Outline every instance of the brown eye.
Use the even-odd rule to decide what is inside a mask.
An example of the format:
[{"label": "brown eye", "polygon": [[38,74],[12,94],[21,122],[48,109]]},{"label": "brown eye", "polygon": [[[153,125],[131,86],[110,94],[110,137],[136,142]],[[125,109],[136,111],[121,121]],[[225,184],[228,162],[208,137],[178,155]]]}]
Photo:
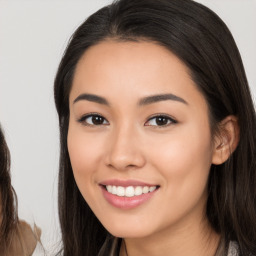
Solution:
[{"label": "brown eye", "polygon": [[109,124],[107,120],[103,117],[100,115],[95,114],[92,114],[84,116],[78,121],[86,125],[97,126],[101,125],[105,125]]},{"label": "brown eye", "polygon": [[156,116],[151,118],[147,121],[145,125],[148,126],[167,126],[171,124],[177,123],[177,121],[168,116],[162,115],[158,115],[160,116]]},{"label": "brown eye", "polygon": [[102,125],[104,122],[104,118],[100,116],[92,116],[91,118],[91,122],[95,125]]},{"label": "brown eye", "polygon": [[155,123],[156,121],[156,124],[160,126],[165,125],[167,125],[169,121],[169,119],[165,117],[157,117]]}]

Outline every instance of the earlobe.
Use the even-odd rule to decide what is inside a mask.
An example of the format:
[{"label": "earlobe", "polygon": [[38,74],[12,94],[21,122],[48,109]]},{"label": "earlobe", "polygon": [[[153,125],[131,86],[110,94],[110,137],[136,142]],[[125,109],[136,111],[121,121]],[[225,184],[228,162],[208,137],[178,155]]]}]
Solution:
[{"label": "earlobe", "polygon": [[217,135],[215,136],[213,152],[212,160],[212,164],[219,165],[225,162],[235,150],[238,144],[239,140],[239,126],[237,118],[234,116],[227,116],[225,119],[220,122],[219,127],[219,131]]}]

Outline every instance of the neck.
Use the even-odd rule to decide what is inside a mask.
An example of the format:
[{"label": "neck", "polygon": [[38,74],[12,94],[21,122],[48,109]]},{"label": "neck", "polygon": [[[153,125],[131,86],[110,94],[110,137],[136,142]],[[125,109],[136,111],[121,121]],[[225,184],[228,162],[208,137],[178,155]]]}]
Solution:
[{"label": "neck", "polygon": [[158,256],[174,255],[177,256],[188,256],[186,255],[195,256],[202,255],[213,256],[215,255],[220,240],[220,236],[210,227],[209,223],[206,220],[196,225],[194,223],[187,225],[182,228],[173,228],[165,230],[151,236],[140,238],[128,238],[124,239],[121,247],[120,256],[133,256],[137,255]]}]

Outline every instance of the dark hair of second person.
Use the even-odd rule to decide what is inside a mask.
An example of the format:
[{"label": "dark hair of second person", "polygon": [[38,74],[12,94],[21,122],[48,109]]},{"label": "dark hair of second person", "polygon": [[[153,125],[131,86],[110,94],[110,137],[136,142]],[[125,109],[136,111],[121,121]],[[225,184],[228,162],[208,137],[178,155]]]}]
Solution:
[{"label": "dark hair of second person", "polygon": [[18,216],[18,212],[17,197],[11,183],[10,164],[10,154],[3,132],[0,126],[0,254],[6,256],[21,255],[27,256],[32,255],[40,236],[41,231],[35,226],[34,232],[29,225],[25,221],[19,220]]}]

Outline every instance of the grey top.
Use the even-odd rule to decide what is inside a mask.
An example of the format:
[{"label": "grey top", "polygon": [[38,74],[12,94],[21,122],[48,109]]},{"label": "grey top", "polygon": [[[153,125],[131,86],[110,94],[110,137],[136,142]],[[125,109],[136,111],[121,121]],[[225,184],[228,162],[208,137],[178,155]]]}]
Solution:
[{"label": "grey top", "polygon": [[231,241],[229,245],[228,256],[239,256],[239,251],[238,244],[236,242],[232,241]]},{"label": "grey top", "polygon": [[[229,247],[227,256],[239,256],[239,248],[238,244],[234,241],[232,241],[229,243]],[[111,256],[115,256],[119,255],[120,247],[120,243],[118,246],[118,238],[115,238],[113,242],[112,240],[112,246],[110,253],[107,254]],[[107,244],[105,241],[105,246],[102,247],[100,253],[99,252],[98,256],[105,256],[106,244]]]}]

